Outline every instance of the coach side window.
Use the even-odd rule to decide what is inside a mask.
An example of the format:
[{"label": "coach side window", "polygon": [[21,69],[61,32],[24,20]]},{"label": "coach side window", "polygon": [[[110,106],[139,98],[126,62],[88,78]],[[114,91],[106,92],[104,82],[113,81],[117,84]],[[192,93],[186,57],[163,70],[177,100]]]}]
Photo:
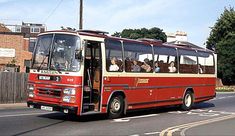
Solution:
[{"label": "coach side window", "polygon": [[214,58],[212,53],[205,52],[199,51],[198,52],[198,70],[200,74],[214,74],[215,72]]},{"label": "coach side window", "polygon": [[153,61],[152,48],[150,45],[146,45],[141,43],[133,42],[128,42],[124,41],[123,43],[124,51],[125,67],[125,71],[128,72],[152,72]]},{"label": "coach side window", "polygon": [[121,42],[116,40],[107,39],[105,40],[106,56],[106,70],[110,72],[119,72],[123,71],[123,67],[122,52],[122,47]]},{"label": "coach side window", "polygon": [[155,68],[155,72],[164,73],[177,73],[178,71],[178,66],[177,68],[178,63],[177,58],[177,53],[175,48],[167,47],[154,46],[153,49],[154,47],[154,60]]},{"label": "coach side window", "polygon": [[182,73],[192,73],[197,74],[198,72],[197,58],[197,54],[196,51],[192,50],[178,49],[179,59],[180,60],[179,63],[180,61],[179,68],[179,72]]}]

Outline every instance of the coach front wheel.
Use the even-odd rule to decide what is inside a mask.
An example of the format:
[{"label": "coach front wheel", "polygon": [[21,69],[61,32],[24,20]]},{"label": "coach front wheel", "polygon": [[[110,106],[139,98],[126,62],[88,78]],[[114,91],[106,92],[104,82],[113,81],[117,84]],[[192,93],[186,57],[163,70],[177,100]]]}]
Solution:
[{"label": "coach front wheel", "polygon": [[118,96],[116,96],[112,97],[109,103],[108,110],[108,114],[109,118],[117,118],[122,116],[124,112],[124,98],[120,95]]}]

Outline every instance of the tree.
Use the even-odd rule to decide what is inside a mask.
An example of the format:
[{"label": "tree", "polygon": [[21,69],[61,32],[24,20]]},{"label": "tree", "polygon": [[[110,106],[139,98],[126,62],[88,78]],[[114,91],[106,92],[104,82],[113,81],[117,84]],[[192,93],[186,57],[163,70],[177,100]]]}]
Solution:
[{"label": "tree", "polygon": [[226,84],[230,85],[231,84],[235,84],[235,13],[234,8],[230,7],[228,9],[226,8],[219,18],[217,20],[210,33],[210,35],[206,42],[207,46],[208,49],[213,50],[218,54],[218,77],[222,79],[223,83]]},{"label": "tree", "polygon": [[219,51],[218,56],[218,75],[222,80],[225,84],[235,84],[235,33],[230,33],[221,41],[217,44],[216,49]]},{"label": "tree", "polygon": [[120,37],[124,38],[128,38],[133,39],[143,38],[158,39],[164,41],[162,42],[166,42],[167,37],[165,33],[164,33],[162,29],[155,27],[148,29],[144,28],[138,29],[125,29],[121,32],[115,32],[112,36]]},{"label": "tree", "polygon": [[120,32],[116,32],[111,36],[120,37],[121,37],[121,33]]},{"label": "tree", "polygon": [[76,29],[74,28],[61,26],[61,30],[76,31]]},{"label": "tree", "polygon": [[207,40],[206,45],[207,43],[207,48],[213,50],[211,49],[216,48],[216,44],[217,44],[225,37],[231,32],[235,32],[235,13],[234,8],[230,7],[227,9],[226,7],[225,9],[223,13],[222,13],[220,17],[212,28],[209,38]]},{"label": "tree", "polygon": [[17,62],[16,58],[14,56],[10,62],[7,62],[9,63],[5,65],[8,67],[15,67]]}]

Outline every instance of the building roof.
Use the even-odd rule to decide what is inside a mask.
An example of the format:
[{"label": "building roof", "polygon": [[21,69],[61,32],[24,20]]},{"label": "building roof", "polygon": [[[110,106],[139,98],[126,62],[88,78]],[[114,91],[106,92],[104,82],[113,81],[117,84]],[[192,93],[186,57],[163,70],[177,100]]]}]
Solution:
[{"label": "building roof", "polygon": [[4,24],[0,23],[0,32],[11,32],[11,30],[7,28]]},{"label": "building roof", "polygon": [[179,46],[191,48],[203,49],[205,49],[201,47],[187,41],[172,41],[170,42],[166,42],[166,44],[171,44]]}]

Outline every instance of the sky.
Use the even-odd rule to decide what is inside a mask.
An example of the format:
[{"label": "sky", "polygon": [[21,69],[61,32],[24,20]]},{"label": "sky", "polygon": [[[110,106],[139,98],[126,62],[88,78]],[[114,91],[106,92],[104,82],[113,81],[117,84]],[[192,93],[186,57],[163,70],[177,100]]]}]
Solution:
[{"label": "sky", "polygon": [[[87,29],[107,31],[111,34],[130,28],[133,29],[157,27],[163,29],[164,32],[170,32],[183,31],[188,34],[188,41],[200,46],[205,47],[204,44],[209,35],[211,28],[223,12],[225,7],[235,7],[235,0],[83,0],[84,8],[83,29]],[[41,23],[46,25],[48,30],[53,30],[60,29],[61,26],[74,28],[78,28],[79,8],[79,0],[0,0],[0,23],[9,24],[21,24],[21,22],[34,23]]]}]

